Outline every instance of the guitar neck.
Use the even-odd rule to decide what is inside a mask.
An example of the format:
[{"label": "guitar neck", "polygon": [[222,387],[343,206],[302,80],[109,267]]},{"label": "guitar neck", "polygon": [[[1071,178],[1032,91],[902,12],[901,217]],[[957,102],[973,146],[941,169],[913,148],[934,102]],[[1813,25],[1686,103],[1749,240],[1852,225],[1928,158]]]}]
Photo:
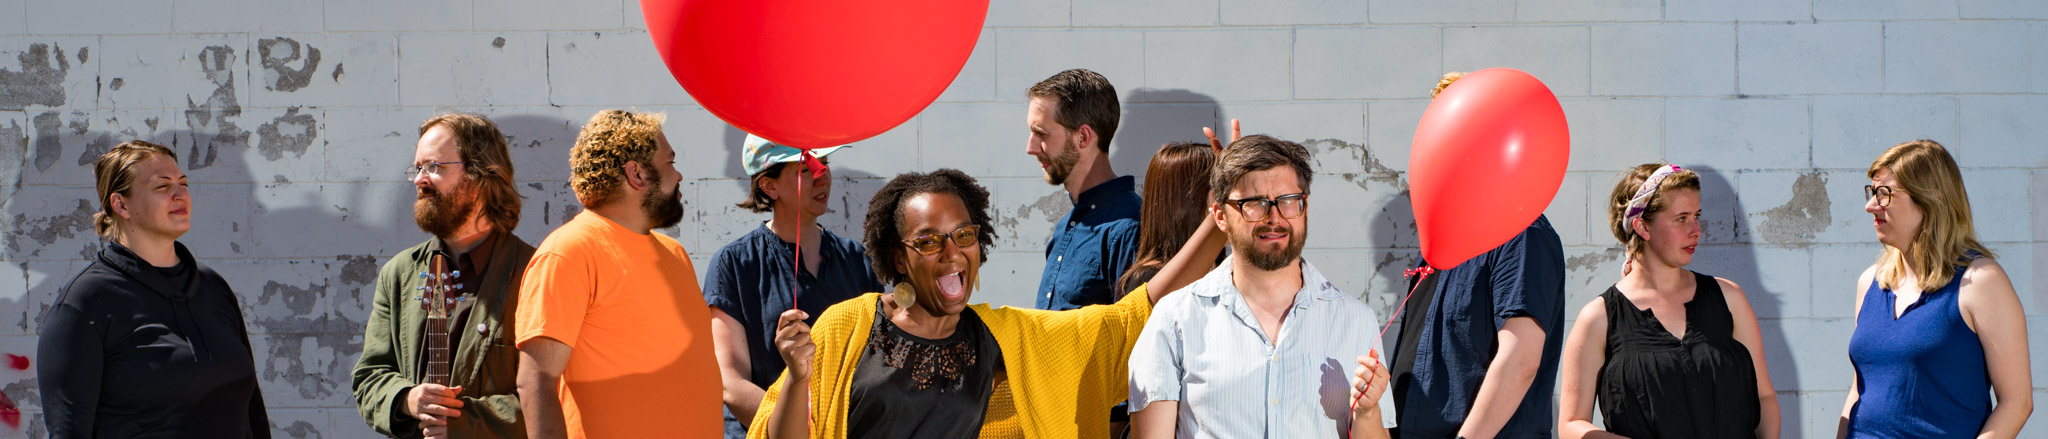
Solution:
[{"label": "guitar neck", "polygon": [[450,334],[448,329],[446,317],[427,317],[426,322],[426,362],[424,383],[430,383],[449,386],[451,372],[450,365],[451,351]]}]

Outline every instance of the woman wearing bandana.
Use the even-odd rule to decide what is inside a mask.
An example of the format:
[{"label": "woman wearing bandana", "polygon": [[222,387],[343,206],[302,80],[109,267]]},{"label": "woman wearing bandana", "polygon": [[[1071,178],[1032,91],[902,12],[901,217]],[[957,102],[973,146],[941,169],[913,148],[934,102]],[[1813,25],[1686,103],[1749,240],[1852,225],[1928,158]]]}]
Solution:
[{"label": "woman wearing bandana", "polygon": [[[1563,347],[1559,431],[1566,438],[1616,437],[1649,438],[1777,438],[1780,415],[1766,366],[1757,320],[1740,287],[1731,281],[1687,270],[1701,237],[1699,180],[1697,174],[1669,164],[1644,164],[1625,174],[1610,196],[1609,223],[1614,236],[1626,246],[1622,279],[1582,308]],[[1604,430],[1591,422],[1596,400],[1605,424]]]}]

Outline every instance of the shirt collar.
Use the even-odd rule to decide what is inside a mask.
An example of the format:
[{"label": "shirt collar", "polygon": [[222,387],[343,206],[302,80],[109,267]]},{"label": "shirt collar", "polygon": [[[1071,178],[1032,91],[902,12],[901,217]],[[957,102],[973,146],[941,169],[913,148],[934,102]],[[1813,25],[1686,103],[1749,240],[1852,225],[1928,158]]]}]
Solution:
[{"label": "shirt collar", "polygon": [[1135,185],[1135,176],[1120,176],[1083,191],[1075,200],[1075,206],[1080,207],[1092,208],[1115,201],[1117,196],[1128,193],[1134,193]]},{"label": "shirt collar", "polygon": [[[1303,287],[1295,296],[1295,308],[1305,308],[1316,302],[1336,300],[1338,296],[1344,295],[1305,258],[1301,259]],[[1233,254],[1220,263],[1218,267],[1187,288],[1190,292],[1198,296],[1216,298],[1229,293],[1234,294],[1239,293],[1232,281],[1232,261],[1239,255]]]}]

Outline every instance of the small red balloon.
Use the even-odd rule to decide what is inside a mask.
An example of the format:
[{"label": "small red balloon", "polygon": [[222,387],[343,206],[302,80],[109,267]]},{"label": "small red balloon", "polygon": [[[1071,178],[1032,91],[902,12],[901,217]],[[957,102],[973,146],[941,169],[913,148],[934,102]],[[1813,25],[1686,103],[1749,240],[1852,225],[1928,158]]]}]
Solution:
[{"label": "small red balloon", "polygon": [[988,8],[988,0],[642,0],[642,7],[650,36],[672,75],[702,107],[737,128],[792,148],[810,149],[848,144],[883,133],[917,115],[948,87],[965,63],[978,39]]},{"label": "small red balloon", "polygon": [[1539,79],[1517,69],[1491,68],[1470,73],[1443,90],[1427,107],[1414,135],[1409,172],[1411,195],[1423,256],[1432,268],[1448,269],[1498,246],[1524,231],[1550,204],[1562,183],[1570,152],[1570,136],[1564,112],[1553,93]]}]

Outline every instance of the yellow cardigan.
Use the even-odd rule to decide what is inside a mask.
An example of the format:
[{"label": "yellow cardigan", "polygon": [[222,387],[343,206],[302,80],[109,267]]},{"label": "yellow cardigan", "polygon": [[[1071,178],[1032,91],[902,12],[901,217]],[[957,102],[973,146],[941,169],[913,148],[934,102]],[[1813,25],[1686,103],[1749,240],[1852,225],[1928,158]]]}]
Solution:
[{"label": "yellow cardigan", "polygon": [[[1007,307],[992,309],[985,303],[971,306],[999,343],[1006,369],[1007,386],[999,386],[987,409],[983,437],[1012,437],[1049,438],[1108,437],[1108,410],[1128,398],[1127,364],[1129,355],[1151,312],[1152,304],[1144,287],[1139,287],[1116,304],[1090,306],[1068,311],[1052,311]],[[869,338],[880,294],[871,293],[832,306],[819,318],[811,334],[816,349],[811,382],[811,439],[839,439],[847,437],[850,383]],[[749,438],[765,439],[769,421],[787,374],[764,392],[764,399],[749,429]]]}]

